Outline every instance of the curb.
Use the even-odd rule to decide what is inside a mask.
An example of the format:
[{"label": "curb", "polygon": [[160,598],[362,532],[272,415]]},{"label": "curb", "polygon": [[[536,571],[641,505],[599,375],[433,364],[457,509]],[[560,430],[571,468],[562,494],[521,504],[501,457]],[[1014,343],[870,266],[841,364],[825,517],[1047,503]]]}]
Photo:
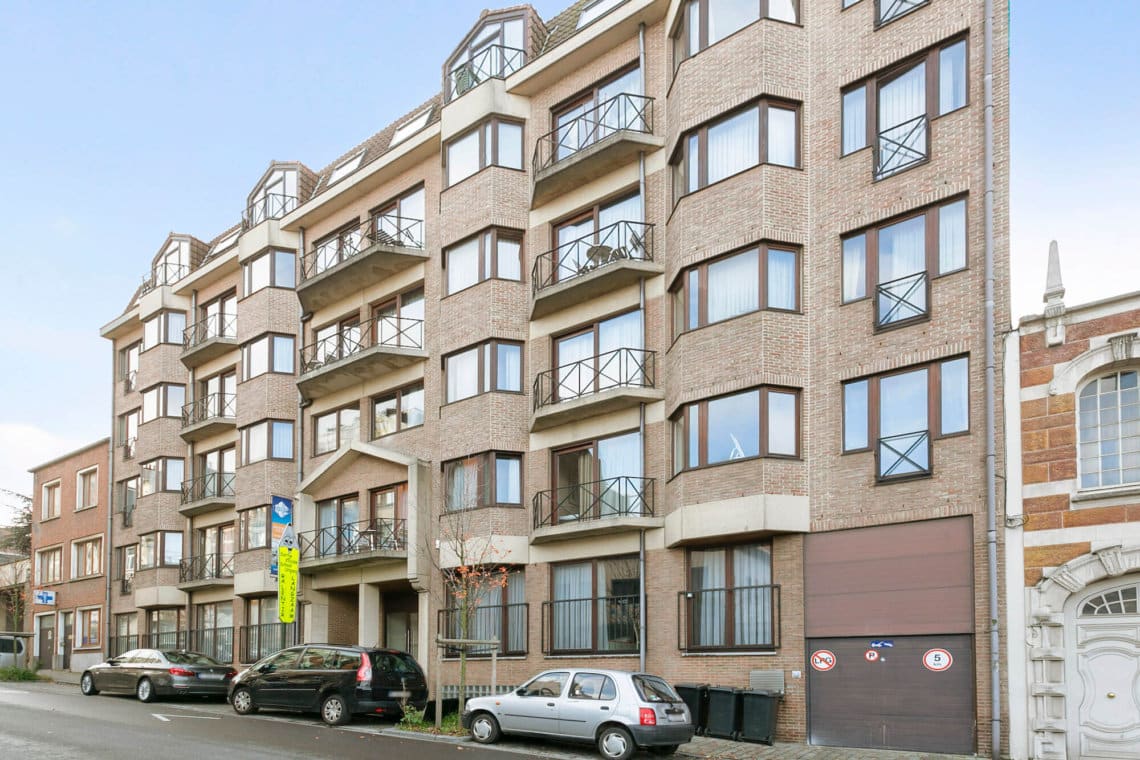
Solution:
[{"label": "curb", "polygon": [[467,736],[459,737],[403,730],[401,729],[391,728],[379,730],[379,734],[398,738],[411,739],[440,743],[451,744],[459,744],[470,743],[471,739]]}]

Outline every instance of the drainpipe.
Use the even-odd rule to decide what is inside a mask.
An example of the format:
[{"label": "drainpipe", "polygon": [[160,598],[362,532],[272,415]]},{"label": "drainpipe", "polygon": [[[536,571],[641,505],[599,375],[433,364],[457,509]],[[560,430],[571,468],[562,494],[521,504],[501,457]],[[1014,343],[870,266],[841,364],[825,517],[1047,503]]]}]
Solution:
[{"label": "drainpipe", "polygon": [[994,238],[994,138],[993,53],[993,0],[984,0],[984,152],[985,304],[985,383],[987,554],[991,681],[991,757],[1000,760],[1001,734],[1000,642],[999,636],[997,538],[996,515],[995,391]]},{"label": "drainpipe", "polygon": [[[646,641],[647,625],[646,602],[646,564],[645,529],[639,531],[639,638],[639,668],[641,672],[646,672]],[[645,438],[645,405],[643,401],[639,406],[639,434],[643,451],[643,464],[644,462]],[[644,280],[642,280],[641,291],[642,308],[644,308]]]},{"label": "drainpipe", "polygon": [[106,489],[107,493],[106,542],[104,549],[105,565],[105,606],[106,614],[105,627],[106,633],[103,640],[107,644],[105,648],[108,659],[111,655],[109,645],[113,628],[113,616],[111,612],[113,563],[114,559],[113,543],[114,505],[114,459],[117,421],[115,416],[114,403],[117,379],[117,369],[116,362],[118,358],[114,340],[111,344],[112,361],[111,363],[112,375],[111,435],[109,445]]},{"label": "drainpipe", "polygon": [[[305,400],[302,394],[298,391],[298,412],[296,429],[295,452],[298,464],[298,472],[297,479],[298,485],[303,481],[304,475],[303,450],[304,433],[303,410],[305,406]],[[300,362],[300,350],[303,340],[303,322],[304,310],[298,301],[298,321],[296,343],[297,351],[296,360]],[[298,273],[304,269],[302,260],[304,249],[305,231],[302,226],[298,231],[298,240],[297,259]],[[298,374],[301,369],[298,365]]]},{"label": "drainpipe", "polygon": [[641,83],[641,93],[644,97],[647,88],[645,62],[645,22],[640,22],[638,29],[639,68]]}]

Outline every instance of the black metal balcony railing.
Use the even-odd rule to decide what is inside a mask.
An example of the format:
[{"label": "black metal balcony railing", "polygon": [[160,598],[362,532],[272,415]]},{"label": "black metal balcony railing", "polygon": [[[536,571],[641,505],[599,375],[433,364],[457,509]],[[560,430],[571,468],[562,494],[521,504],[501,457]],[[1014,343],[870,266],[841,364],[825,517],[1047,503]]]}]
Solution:
[{"label": "black metal balcony railing", "polygon": [[156,264],[150,273],[143,277],[140,293],[145,294],[150,292],[159,287],[172,285],[189,273],[189,267],[181,264]]},{"label": "black metal balcony railing", "polygon": [[122,527],[133,527],[133,517],[134,507],[133,505],[129,507],[124,507],[121,511],[121,519]]},{"label": "black metal balcony railing", "polygon": [[777,649],[780,645],[781,602],[779,585],[758,585],[742,587],[692,590],[678,592],[678,648],[683,651],[717,650],[724,649],[769,650]]},{"label": "black metal balcony railing", "polygon": [[246,664],[255,662],[292,644],[292,625],[280,622],[241,626],[239,630],[240,640],[239,661]]},{"label": "black metal balcony railing", "polygon": [[376,246],[424,249],[424,221],[392,214],[385,214],[374,217],[350,234],[343,234],[336,239],[316,246],[301,258],[301,280],[308,280]]},{"label": "black metal balcony railing", "polygon": [[875,24],[880,26],[904,15],[928,3],[930,0],[875,0]]},{"label": "black metal balcony railing", "polygon": [[653,132],[653,98],[630,93],[620,93],[577,116],[538,138],[533,159],[533,169],[534,175],[618,132],[625,130],[649,134]]},{"label": "black metal balcony railing", "polygon": [[179,582],[182,583],[219,578],[232,578],[234,574],[234,558],[233,554],[214,553],[181,559],[179,566]]},{"label": "black metal balcony railing", "polygon": [[120,595],[127,595],[133,593],[133,576],[129,577],[126,576],[120,579]]},{"label": "black metal balcony railing", "polygon": [[576,399],[614,388],[625,387],[654,388],[655,366],[655,351],[645,349],[621,348],[540,372],[536,377],[533,386],[534,400],[534,410],[557,403]]},{"label": "black metal balcony railing", "polygon": [[875,327],[885,327],[928,316],[929,292],[929,279],[926,272],[918,272],[880,284],[876,287],[875,312]]},{"label": "black metal balcony railing", "polygon": [[[529,605],[525,603],[502,605],[477,605],[466,610],[466,621],[464,621],[464,611],[458,607],[438,610],[438,629],[447,637],[485,640],[498,639],[500,643],[498,650],[498,655],[524,655],[527,651],[529,616]],[[489,656],[494,648],[489,646],[468,647],[467,656]],[[445,649],[444,657],[459,657],[459,649]]]},{"label": "black metal balcony railing", "polygon": [[122,378],[123,382],[123,392],[128,393],[137,389],[137,370],[132,370],[125,373]]},{"label": "black metal balcony railing", "polygon": [[122,635],[110,637],[108,644],[108,657],[118,657],[126,652],[139,648],[140,637],[137,635]]},{"label": "black metal balcony railing", "polygon": [[187,505],[204,499],[219,498],[233,498],[235,473],[219,473],[215,472],[181,482],[181,505]]},{"label": "black metal balcony railing", "polygon": [[924,430],[880,438],[876,450],[876,472],[879,480],[886,480],[911,476],[929,474],[931,470],[932,452],[932,442],[929,431]]},{"label": "black metal balcony railing", "polygon": [[236,417],[236,394],[212,393],[184,405],[182,409],[182,421],[184,427],[200,423],[212,419],[232,419]]},{"label": "black metal balcony railing", "polygon": [[151,632],[140,637],[143,647],[152,649],[169,650],[173,649],[178,650],[185,650],[188,646],[188,631],[167,631]]},{"label": "black metal balcony railing", "polygon": [[133,437],[125,440],[120,444],[122,451],[122,459],[125,461],[133,460],[136,454],[137,438]]},{"label": "black metal balcony railing", "polygon": [[302,560],[344,556],[375,551],[406,551],[407,546],[406,531],[406,519],[374,519],[321,528],[298,534]]},{"label": "black metal balcony railing", "polygon": [[924,114],[886,129],[878,135],[874,149],[874,178],[878,180],[888,177],[927,160],[930,154],[928,117]]},{"label": "black metal balcony railing", "polygon": [[269,193],[253,201],[246,209],[243,214],[243,229],[249,229],[269,219],[279,219],[295,209],[298,202],[296,197],[282,194]]},{"label": "black metal balcony railing", "polygon": [[467,61],[453,68],[448,77],[448,86],[447,99],[450,101],[462,95],[484,81],[494,78],[502,79],[521,68],[525,64],[526,54],[524,50],[500,45],[491,45],[479,51]]},{"label": "black metal balcony railing", "polygon": [[532,269],[532,287],[535,294],[548,287],[573,279],[609,265],[623,261],[653,261],[653,225],[635,221],[620,221],[601,228],[581,238],[566,242],[551,250],[539,254]]},{"label": "black metal balcony railing", "polygon": [[235,340],[237,335],[237,319],[235,314],[212,314],[191,325],[184,330],[183,348],[187,350],[207,341],[218,338]]},{"label": "black metal balcony railing", "polygon": [[543,602],[542,640],[544,654],[594,653],[600,654],[638,651],[640,607],[639,595],[618,596],[549,601]]},{"label": "black metal balcony railing", "polygon": [[393,316],[380,316],[358,326],[346,329],[337,334],[302,347],[300,351],[301,374],[322,368],[361,353],[367,349],[377,346],[396,348],[423,349],[423,320],[414,318]]},{"label": "black metal balcony railing", "polygon": [[233,639],[234,631],[233,627],[219,627],[215,628],[194,629],[186,632],[188,648],[192,651],[207,655],[223,663],[231,663],[233,659]]},{"label": "black metal balcony railing", "polygon": [[624,517],[638,517],[653,516],[654,492],[654,478],[623,476],[567,486],[539,492],[533,497],[534,528],[591,520],[600,520]]}]

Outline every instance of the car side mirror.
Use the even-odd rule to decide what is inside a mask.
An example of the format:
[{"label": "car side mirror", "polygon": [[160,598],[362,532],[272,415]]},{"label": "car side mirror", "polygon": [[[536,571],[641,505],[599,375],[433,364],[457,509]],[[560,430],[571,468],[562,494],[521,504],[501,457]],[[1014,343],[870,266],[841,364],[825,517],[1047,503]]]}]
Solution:
[{"label": "car side mirror", "polygon": [[258,668],[258,672],[263,673],[268,673],[272,672],[275,668],[273,664],[268,663]]},{"label": "car side mirror", "polygon": [[112,666],[116,666],[120,664],[120,661],[116,658],[112,658],[107,661],[107,664]]},{"label": "car side mirror", "polygon": [[527,693],[525,688],[519,688],[516,692],[515,691],[516,695],[521,697],[526,696],[526,692]]}]

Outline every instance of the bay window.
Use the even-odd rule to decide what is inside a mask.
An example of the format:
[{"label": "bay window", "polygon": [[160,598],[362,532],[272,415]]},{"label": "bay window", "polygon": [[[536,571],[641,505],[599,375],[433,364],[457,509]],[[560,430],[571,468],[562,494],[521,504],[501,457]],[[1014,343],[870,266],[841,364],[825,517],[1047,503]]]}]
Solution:
[{"label": "bay window", "polygon": [[313,419],[314,429],[314,437],[313,454],[318,455],[332,451],[359,439],[360,423],[360,411],[358,406],[352,406],[333,411],[322,415],[314,415]]},{"label": "bay window", "polygon": [[138,564],[139,570],[162,566],[179,566],[182,558],[182,550],[183,536],[182,532],[162,531],[139,536]]},{"label": "bay window", "polygon": [[682,333],[758,310],[798,311],[800,306],[800,256],[798,250],[764,242],[757,247],[718,258],[682,271],[672,291],[674,337]]},{"label": "bay window", "polygon": [[488,392],[521,392],[522,386],[521,343],[493,340],[444,357],[446,391],[445,404]]},{"label": "bay window", "polygon": [[488,452],[447,462],[443,464],[444,487],[444,505],[447,512],[493,506],[521,507],[522,500],[521,455],[512,453]]},{"label": "bay window", "polygon": [[267,420],[241,429],[241,441],[244,465],[268,459],[281,460],[293,460],[293,425],[292,421]]},{"label": "bay window", "polygon": [[675,71],[683,61],[762,18],[794,24],[798,23],[800,0],[687,0],[678,14],[679,21],[673,33],[673,66]]},{"label": "bay window", "polygon": [[184,342],[184,337],[186,316],[184,312],[164,311],[143,322],[144,334],[142,345],[143,352],[160,344],[175,344],[181,346]]},{"label": "bay window", "polygon": [[269,287],[291,289],[295,288],[296,278],[296,268],[295,253],[288,251],[275,251],[269,251],[243,263],[243,292],[247,296],[259,290]]},{"label": "bay window", "polygon": [[180,418],[185,401],[185,385],[159,384],[142,392],[142,416],[141,421],[145,423],[160,417],[173,417]]},{"label": "bay window", "polygon": [[289,335],[267,334],[248,343],[242,349],[243,380],[248,380],[266,373],[294,374],[294,337]]},{"label": "bay window", "polygon": [[447,294],[452,294],[489,279],[521,280],[521,233],[496,228],[492,228],[451,246],[444,251],[444,263]]},{"label": "bay window", "polygon": [[424,421],[424,388],[422,381],[372,399],[373,420],[372,431],[372,439],[422,425]]},{"label": "bay window", "polygon": [[181,492],[182,484],[184,477],[184,460],[180,458],[159,458],[140,464],[141,473],[140,496],[145,496],[160,492]]},{"label": "bay window", "polygon": [[673,473],[704,466],[760,457],[798,457],[800,450],[800,391],[796,389],[763,386],[753,389],[684,405],[673,418]]},{"label": "bay window", "polygon": [[638,558],[631,556],[558,564],[551,567],[551,601],[544,604],[550,624],[546,650],[552,653],[612,653],[637,651],[641,635],[640,622],[640,578]]},{"label": "bay window", "polygon": [[495,166],[522,170],[523,124],[498,118],[493,118],[447,144],[445,154],[446,181],[449,187],[487,167]]},{"label": "bay window", "polygon": [[237,512],[238,520],[238,533],[239,551],[263,548],[269,547],[268,514],[270,509],[267,505],[251,508]]},{"label": "bay window", "polygon": [[770,545],[765,543],[719,548],[691,549],[688,556],[688,589],[681,594],[684,605],[687,637],[683,648],[689,650],[722,649],[774,649],[779,643],[779,587],[772,585],[772,562]]}]

